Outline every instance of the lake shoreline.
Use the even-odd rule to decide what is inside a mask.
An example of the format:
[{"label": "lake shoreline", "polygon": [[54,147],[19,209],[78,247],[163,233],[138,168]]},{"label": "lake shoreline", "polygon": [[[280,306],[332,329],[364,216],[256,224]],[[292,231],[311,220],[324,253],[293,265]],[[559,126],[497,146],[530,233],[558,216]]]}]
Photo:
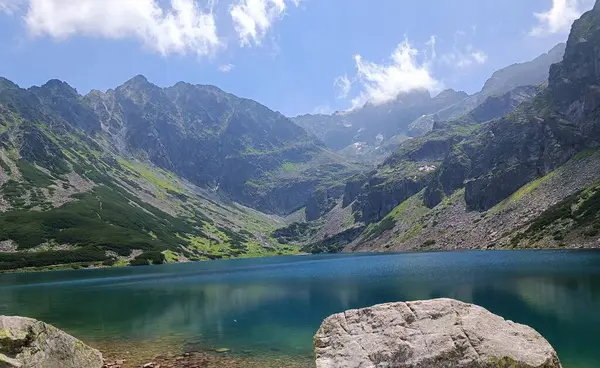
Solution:
[{"label": "lake shoreline", "polygon": [[171,354],[159,355],[149,360],[106,359],[103,368],[136,368],[140,367],[151,368],[195,368],[199,367],[208,368],[278,368],[282,367],[293,368],[315,368],[314,362],[305,362],[295,361],[289,357],[284,357],[268,359],[250,356],[232,355],[225,353],[220,354],[207,352],[189,352],[176,355]]},{"label": "lake shoreline", "polygon": [[596,251],[600,252],[600,247],[570,247],[543,248],[519,248],[515,249],[511,248],[487,249],[474,248],[470,249],[450,249],[446,250],[442,249],[422,250],[391,252],[382,251],[362,252],[316,253],[318,254],[305,253],[278,255],[243,258],[236,258],[179,262],[165,263],[158,265],[153,264],[141,266],[122,265],[108,266],[96,262],[92,264],[82,263],[75,263],[61,264],[38,267],[31,267],[15,269],[0,270],[0,276],[6,274],[16,274],[37,273],[67,271],[75,271],[105,269],[119,269],[153,267],[178,264],[222,262],[249,259],[267,259],[285,257],[304,257],[314,255],[359,255],[366,256],[371,255],[375,256],[380,255],[384,255],[442,253],[490,252],[508,252],[531,251]]},{"label": "lake shoreline", "polygon": [[[559,250],[380,253],[365,253],[277,257],[175,264],[149,267],[109,268],[61,272],[0,275],[0,314],[24,316],[47,322],[102,352],[108,361],[127,360],[126,368],[138,368],[159,359],[164,362],[163,368],[185,358],[184,353],[196,354],[203,365],[230,366],[278,367],[293,361],[297,367],[309,367],[314,358],[313,336],[325,318],[338,312],[390,302],[450,298],[482,306],[493,313],[535,328],[555,347],[565,366],[576,368],[596,368],[600,355],[598,350],[600,321],[597,310],[600,300],[600,253],[596,250]],[[215,349],[231,349],[218,355]]]}]

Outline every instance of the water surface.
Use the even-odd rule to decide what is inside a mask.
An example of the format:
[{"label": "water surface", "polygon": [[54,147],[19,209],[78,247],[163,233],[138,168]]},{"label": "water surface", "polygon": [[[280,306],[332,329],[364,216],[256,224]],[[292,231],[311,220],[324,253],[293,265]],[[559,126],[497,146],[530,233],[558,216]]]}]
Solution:
[{"label": "water surface", "polygon": [[386,302],[449,297],[478,304],[508,319],[532,326],[545,336],[557,350],[565,368],[598,368],[600,362],[600,253],[591,251],[526,251],[522,252],[469,252],[302,256],[207,262],[146,267],[0,275],[0,314],[30,316],[55,325],[93,345],[102,346],[108,341],[125,346],[157,345],[152,350],[171,349],[175,343],[182,348],[198,347],[203,348],[228,347],[235,354],[286,356],[308,362],[312,361],[312,337],[324,318],[336,312]]}]

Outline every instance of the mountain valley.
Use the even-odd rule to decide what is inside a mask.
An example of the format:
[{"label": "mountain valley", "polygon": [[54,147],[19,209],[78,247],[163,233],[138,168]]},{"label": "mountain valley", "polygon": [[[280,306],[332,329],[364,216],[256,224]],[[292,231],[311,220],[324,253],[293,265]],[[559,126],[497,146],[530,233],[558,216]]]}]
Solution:
[{"label": "mountain valley", "polygon": [[395,101],[328,115],[306,115],[289,118],[254,101],[237,97],[214,86],[183,83],[161,88],[140,75],[107,92],[94,90],[83,96],[65,82],[52,80],[41,86],[25,89],[0,77],[0,270],[152,264],[303,253],[467,249],[545,248],[599,248],[600,244],[600,4],[575,21],[568,42],[529,62],[513,65],[495,72],[479,93],[471,95],[450,89],[433,96],[426,89],[401,94]]}]

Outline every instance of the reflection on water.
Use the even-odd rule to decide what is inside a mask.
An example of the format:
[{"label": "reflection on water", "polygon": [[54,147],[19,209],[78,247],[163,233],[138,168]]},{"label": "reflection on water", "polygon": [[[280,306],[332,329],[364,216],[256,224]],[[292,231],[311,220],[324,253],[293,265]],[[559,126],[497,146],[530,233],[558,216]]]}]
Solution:
[{"label": "reflection on water", "polygon": [[284,355],[312,359],[312,335],[326,316],[346,309],[363,307],[384,302],[449,297],[478,304],[511,320],[533,326],[556,347],[566,368],[593,368],[600,362],[600,312],[600,252],[465,252],[461,253],[416,253],[410,254],[313,256],[212,262],[154,267],[62,272],[0,276],[0,314],[26,315],[51,323],[89,342],[121,341],[123,345],[167,341],[202,347],[229,347],[235,352]]}]

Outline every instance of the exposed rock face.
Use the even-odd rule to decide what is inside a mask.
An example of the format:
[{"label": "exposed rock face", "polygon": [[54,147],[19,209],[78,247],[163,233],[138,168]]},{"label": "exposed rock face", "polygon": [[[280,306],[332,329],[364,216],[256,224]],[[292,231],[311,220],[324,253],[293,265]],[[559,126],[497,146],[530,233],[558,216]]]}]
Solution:
[{"label": "exposed rock face", "polygon": [[86,345],[75,338],[52,326],[30,318],[0,316],[0,368],[101,368],[103,364],[102,355],[96,350]]},{"label": "exposed rock face", "polygon": [[516,88],[522,86],[535,86],[540,85],[548,81],[549,69],[553,64],[561,61],[565,52],[566,43],[559,43],[546,53],[541,55],[533,60],[527,62],[514,64],[505,68],[496,71],[486,82],[481,91],[473,95],[454,105],[440,111],[436,113],[437,121],[443,121],[457,118],[469,112],[485,101],[488,97],[501,95],[511,91]]},{"label": "exposed rock face", "polygon": [[[214,86],[189,84],[181,82],[171,87],[161,88],[151,83],[143,76],[137,76],[114,90],[103,93],[95,91],[85,96],[85,100],[94,110],[101,122],[104,131],[110,135],[115,146],[125,153],[135,153],[144,155],[154,164],[164,169],[174,172],[201,187],[216,188],[236,201],[265,212],[285,215],[304,207],[310,196],[320,183],[347,178],[345,164],[325,149],[322,143],[284,116],[254,101],[237,97],[227,93]],[[320,171],[318,176],[312,171]]]},{"label": "exposed rock face", "polygon": [[[42,86],[24,89],[5,79],[0,79],[0,124],[8,134],[2,138],[2,144],[12,141],[16,144],[23,159],[52,170],[55,160],[64,167],[65,157],[57,146],[56,135],[64,140],[71,139],[70,134],[83,131],[88,138],[81,140],[85,145],[98,151],[109,151],[125,157],[133,157],[174,173],[200,187],[212,190],[243,204],[263,212],[285,215],[304,207],[314,190],[331,182],[342,182],[361,169],[325,148],[324,144],[282,115],[254,101],[240,98],[209,85],[193,85],[181,82],[167,88],[161,88],[151,83],[143,76],[137,76],[115,89],[106,92],[92,91],[84,97],[64,82],[52,80]],[[38,124],[44,122],[43,130]]]},{"label": "exposed rock face", "polygon": [[361,108],[349,112],[330,115],[304,115],[293,118],[293,121],[320,139],[330,148],[341,152],[355,143],[361,143],[368,147],[374,148],[381,145],[384,140],[388,140],[398,134],[404,134],[408,131],[411,122],[426,114],[430,114],[458,103],[469,96],[465,92],[448,89],[433,97],[425,90],[418,90],[402,94],[395,100],[382,104],[376,104],[368,103]]},{"label": "exposed rock face", "polygon": [[312,194],[307,203],[305,211],[307,220],[310,221],[316,220],[323,215],[330,211],[336,205],[336,201],[344,192],[344,185],[338,185],[327,188],[317,188]]},{"label": "exposed rock face", "polygon": [[471,176],[466,187],[465,198],[470,209],[487,210],[528,182],[546,174],[563,164],[578,152],[586,148],[596,148],[600,143],[600,127],[598,123],[600,94],[600,70],[598,63],[600,52],[600,5],[597,1],[594,7],[573,24],[563,61],[551,67],[547,89],[535,98],[531,107],[514,117],[506,117],[493,122],[479,140],[483,146],[472,159]]},{"label": "exposed rock face", "polygon": [[471,158],[478,150],[475,144],[466,139],[482,124],[492,119],[501,117],[512,112],[522,103],[531,100],[539,88],[532,86],[523,86],[503,95],[491,97],[468,114],[452,121],[434,123],[434,130],[428,135],[406,141],[375,170],[367,178],[362,175],[363,181],[351,180],[347,183],[344,198],[344,205],[348,205],[356,199],[353,209],[357,214],[356,218],[367,223],[379,221],[395,207],[411,196],[425,188],[424,200],[428,207],[434,207],[458,188],[462,188],[470,172]]},{"label": "exposed rock face", "polygon": [[481,307],[449,299],[383,304],[359,310],[351,310],[328,317],[321,326],[314,339],[317,368],[343,367],[348,368],[356,367],[367,368],[375,367],[430,368],[498,368],[503,367],[534,368],[560,368],[561,364],[552,346],[538,333],[530,327],[505,320]]},{"label": "exposed rock face", "polygon": [[[600,5],[596,6],[575,23],[567,45],[558,45],[548,53],[529,63],[517,64],[494,74],[480,93],[473,95],[456,105],[456,110],[436,112],[431,133],[405,142],[375,170],[360,182],[352,179],[347,185],[344,196],[344,205],[353,203],[354,218],[367,224],[380,221],[401,203],[422,190],[424,204],[431,209],[461,188],[465,188],[464,198],[469,210],[486,211],[502,201],[524,185],[556,169],[584,149],[598,147],[600,134],[597,122],[600,93],[597,58],[600,35]],[[548,79],[548,87],[537,87],[529,84],[541,83]],[[550,67],[553,62],[559,61],[564,53],[564,61]],[[469,112],[456,118],[464,109]]]}]

